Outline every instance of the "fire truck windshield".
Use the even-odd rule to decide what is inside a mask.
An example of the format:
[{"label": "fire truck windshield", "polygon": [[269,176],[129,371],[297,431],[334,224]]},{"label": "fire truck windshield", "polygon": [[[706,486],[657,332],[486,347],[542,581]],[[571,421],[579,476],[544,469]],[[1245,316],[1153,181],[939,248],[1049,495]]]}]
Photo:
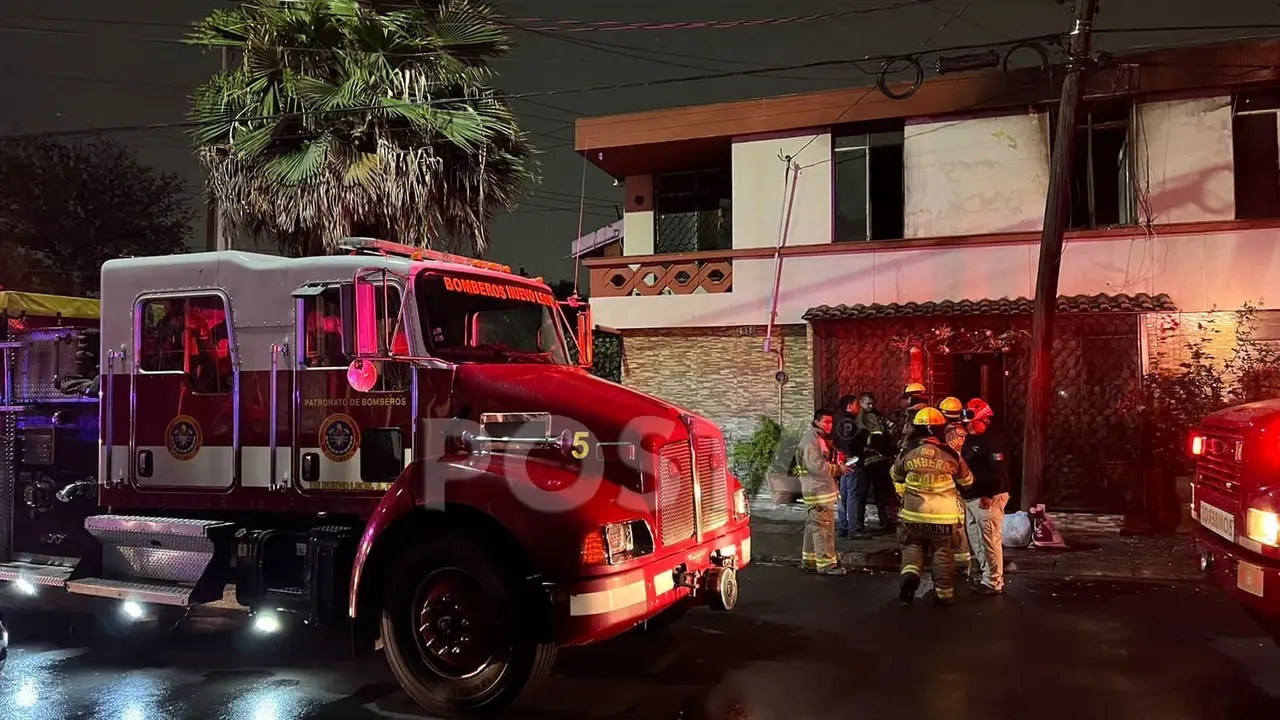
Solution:
[{"label": "fire truck windshield", "polygon": [[569,358],[561,332],[557,302],[549,292],[485,277],[441,274],[425,270],[416,281],[419,310],[423,325],[423,336],[432,355],[448,361],[483,361],[569,364]]}]

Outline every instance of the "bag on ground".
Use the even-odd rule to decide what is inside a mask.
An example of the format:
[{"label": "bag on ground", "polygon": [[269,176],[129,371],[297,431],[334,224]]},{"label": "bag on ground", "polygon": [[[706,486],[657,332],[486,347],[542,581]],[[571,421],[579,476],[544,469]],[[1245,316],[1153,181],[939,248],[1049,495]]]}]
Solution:
[{"label": "bag on ground", "polygon": [[1005,515],[1003,523],[1003,546],[1014,548],[1025,548],[1031,545],[1033,531],[1031,519],[1025,510]]}]

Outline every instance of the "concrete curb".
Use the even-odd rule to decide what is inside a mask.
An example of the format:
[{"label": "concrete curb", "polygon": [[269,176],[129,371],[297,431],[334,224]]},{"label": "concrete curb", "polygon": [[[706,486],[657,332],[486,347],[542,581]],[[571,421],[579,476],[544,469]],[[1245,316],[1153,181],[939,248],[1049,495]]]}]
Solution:
[{"label": "concrete curb", "polygon": [[[1020,576],[1129,581],[1159,583],[1204,584],[1208,581],[1201,573],[1191,574],[1161,568],[1143,568],[1139,570],[1126,567],[1111,568],[1095,563],[1071,563],[1068,567],[1058,568],[1051,558],[1028,559],[1010,560],[1012,567],[1005,569],[1008,576]],[[840,565],[852,571],[863,572],[897,572],[900,566],[897,558],[886,557],[888,553],[861,553],[854,551],[841,554]],[[753,561],[765,564],[799,566],[801,561],[799,556],[785,556],[753,552]]]}]

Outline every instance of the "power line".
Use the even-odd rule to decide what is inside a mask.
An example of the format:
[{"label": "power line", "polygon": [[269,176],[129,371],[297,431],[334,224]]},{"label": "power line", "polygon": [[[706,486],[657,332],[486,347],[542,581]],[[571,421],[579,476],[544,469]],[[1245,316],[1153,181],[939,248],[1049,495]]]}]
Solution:
[{"label": "power line", "polygon": [[[590,21],[571,19],[551,19],[540,17],[514,17],[498,16],[499,24],[513,28],[551,32],[610,32],[646,30],[729,29],[734,28],[772,26],[806,23],[870,14],[928,4],[935,0],[904,0],[903,2],[866,8],[802,15],[759,18],[741,18],[718,20],[686,21],[645,21],[627,22],[610,20]],[[58,16],[0,14],[0,20],[52,22],[72,22],[103,25],[191,29],[192,25],[146,21],[136,21],[111,18],[89,18]],[[414,6],[406,6],[406,9],[419,9]],[[542,27],[529,27],[541,23]],[[409,20],[409,22],[430,22]]]},{"label": "power line", "polygon": [[[837,19],[927,4],[934,0],[907,0],[895,4],[859,9],[798,16],[746,19],[691,21],[640,22],[557,20],[548,20],[540,18],[509,18],[510,26],[518,29],[548,32],[612,32],[642,30],[669,30],[722,29],[784,25]],[[530,23],[550,23],[542,27],[528,27]]]},{"label": "power line", "polygon": [[[573,33],[655,30],[721,29],[786,25],[844,18],[928,4],[935,0],[907,0],[894,4],[851,10],[796,16],[744,19],[652,22],[588,21],[534,17],[509,18],[501,16],[495,17],[495,23],[505,28],[531,31]],[[190,30],[195,29],[197,23],[186,24],[112,18],[92,18],[23,14],[0,14],[0,20],[32,22],[74,23],[126,27],[145,27]],[[73,33],[56,29],[16,26],[6,26],[0,29],[36,32]],[[138,40],[186,44],[184,40],[164,38],[128,38]],[[431,20],[404,20],[409,24],[431,25]]]},{"label": "power line", "polygon": [[[404,103],[409,106],[426,107],[455,103],[469,103],[481,99],[505,101],[536,97],[549,97],[645,87],[652,87],[764,74],[769,72],[853,64],[859,60],[831,59],[800,64],[753,69],[748,69],[651,80],[611,83],[572,88],[565,88],[509,94],[496,93],[482,98],[471,97],[439,98],[425,101]],[[75,130],[3,135],[0,140],[13,140],[37,137],[67,137],[81,135],[102,134],[174,128],[197,128],[203,123],[188,120],[134,125],[113,126]],[[341,115],[388,109],[383,104],[326,111],[320,110],[301,113],[281,113],[236,119],[240,123],[271,121],[301,115]]]},{"label": "power line", "polygon": [[[544,38],[618,56],[669,66],[706,72],[714,70],[703,66],[645,56],[639,53],[647,51],[627,46],[616,46],[608,44],[594,42],[538,29],[523,27],[518,27],[519,30]],[[815,78],[778,75],[768,75],[777,79],[807,81]]]},{"label": "power line", "polygon": [[[931,42],[972,7],[976,0],[967,0],[966,4],[949,17],[922,42],[915,54],[916,55],[924,53]],[[878,87],[874,86],[869,87],[838,115],[831,125],[835,126]],[[796,152],[791,155],[792,159],[798,157],[819,137],[815,134]],[[934,51],[939,53],[956,50],[955,49]],[[1023,41],[1011,41],[1015,43]]]},{"label": "power line", "polygon": [[[938,54],[1009,45],[1058,36],[1035,36],[999,42],[991,42],[947,47],[907,54],[889,54],[846,59],[832,59],[794,64],[743,69],[640,81],[631,81],[518,93],[496,93],[479,98],[471,97],[438,98],[425,101],[404,103],[409,106],[426,107],[455,103],[472,103],[479,99],[508,101],[670,85],[738,77],[762,75],[777,72],[841,66],[859,67],[859,63],[897,60],[917,57],[926,54]],[[0,140],[15,140],[36,137],[61,137],[181,128],[193,128],[202,125],[197,121],[174,121],[146,124],[113,126],[75,130],[3,135]],[[238,123],[261,122],[305,115],[340,115],[387,109],[383,104],[334,110],[320,110],[237,118]]]}]

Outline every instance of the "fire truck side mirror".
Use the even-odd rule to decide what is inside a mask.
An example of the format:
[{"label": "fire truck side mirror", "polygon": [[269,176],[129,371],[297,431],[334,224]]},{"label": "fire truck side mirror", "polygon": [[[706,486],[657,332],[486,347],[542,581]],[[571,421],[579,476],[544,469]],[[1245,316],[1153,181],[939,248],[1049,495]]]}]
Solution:
[{"label": "fire truck side mirror", "polygon": [[379,340],[376,295],[377,288],[373,283],[361,281],[357,283],[344,283],[341,287],[343,326],[342,340],[344,353],[349,357],[378,357],[383,349]]}]

